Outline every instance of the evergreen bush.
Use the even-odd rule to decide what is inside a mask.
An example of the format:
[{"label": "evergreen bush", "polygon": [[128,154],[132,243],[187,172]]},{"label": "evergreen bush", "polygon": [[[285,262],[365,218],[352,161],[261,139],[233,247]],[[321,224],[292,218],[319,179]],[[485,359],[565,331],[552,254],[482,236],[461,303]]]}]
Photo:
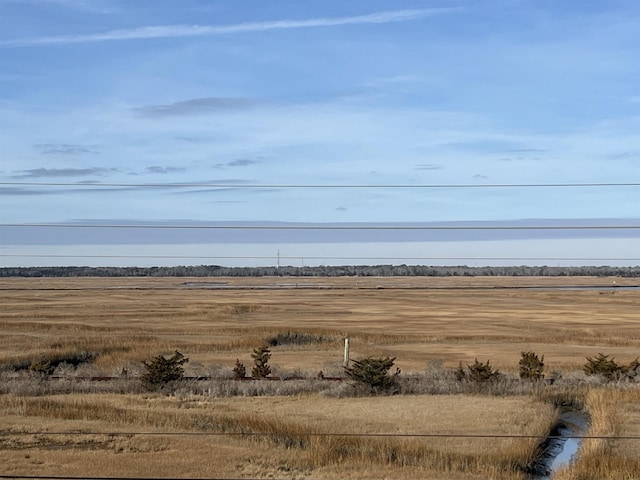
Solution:
[{"label": "evergreen bush", "polygon": [[176,381],[183,378],[184,372],[183,364],[190,360],[176,350],[171,357],[166,358],[162,355],[158,355],[151,360],[142,362],[146,370],[141,377],[142,381],[148,388],[155,389],[161,388],[170,382]]},{"label": "evergreen bush", "polygon": [[351,367],[344,367],[345,374],[351,379],[368,388],[371,393],[388,393],[393,391],[396,386],[396,379],[400,372],[397,368],[395,374],[389,374],[389,371],[394,364],[395,357],[391,358],[387,356],[378,358],[370,357],[359,360],[354,360]]},{"label": "evergreen bush", "polygon": [[500,376],[499,370],[493,368],[491,365],[489,359],[486,363],[479,362],[476,358],[473,364],[463,367],[462,362],[459,363],[459,366],[455,373],[456,377],[458,381],[463,381],[479,383],[483,383],[497,380]]},{"label": "evergreen bush", "polygon": [[628,365],[618,364],[613,357],[599,353],[595,358],[587,357],[587,361],[582,370],[588,375],[600,375],[610,381],[626,379],[631,380],[635,379],[640,373],[640,360],[637,358]]},{"label": "evergreen bush", "polygon": [[244,364],[238,359],[236,359],[236,362],[234,367],[232,371],[233,373],[233,379],[237,380],[241,380],[245,378],[246,376],[246,368]]},{"label": "evergreen bush", "polygon": [[270,349],[266,346],[262,346],[254,349],[251,355],[254,363],[252,370],[252,376],[259,379],[266,378],[271,374],[271,367],[268,363],[271,357]]},{"label": "evergreen bush", "polygon": [[540,357],[535,353],[531,351],[523,351],[521,354],[521,358],[519,362],[519,375],[521,379],[534,380],[540,380],[544,378],[544,356]]}]

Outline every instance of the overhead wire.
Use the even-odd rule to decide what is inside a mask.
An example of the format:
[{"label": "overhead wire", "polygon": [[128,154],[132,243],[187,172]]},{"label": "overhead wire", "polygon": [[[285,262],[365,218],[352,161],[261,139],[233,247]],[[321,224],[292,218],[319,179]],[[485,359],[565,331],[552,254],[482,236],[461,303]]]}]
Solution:
[{"label": "overhead wire", "polygon": [[336,256],[294,255],[266,255],[260,256],[240,255],[232,256],[218,255],[214,256],[208,255],[156,255],[108,254],[25,254],[17,253],[15,254],[0,254],[0,257],[45,258],[119,258],[154,259],[210,259],[258,260],[272,260],[276,259],[285,260],[453,260],[478,261],[482,260],[501,261],[527,260],[534,261],[633,261],[640,260],[640,257],[515,257],[485,257],[467,256],[463,257],[449,256]]},{"label": "overhead wire", "polygon": [[414,184],[410,183],[398,184],[316,184],[312,183],[298,184],[272,183],[273,184],[245,183],[189,182],[181,183],[140,183],[106,182],[81,183],[75,182],[15,182],[0,182],[0,186],[29,186],[102,188],[205,188],[252,189],[266,188],[271,189],[376,189],[380,188],[391,189],[435,189],[446,188],[450,189],[505,188],[593,188],[616,187],[640,187],[640,182],[589,182],[567,183],[502,183],[480,184],[460,184],[456,183],[442,184]]},{"label": "overhead wire", "polygon": [[59,436],[64,435],[85,436],[190,436],[235,437],[266,437],[277,436],[285,434],[294,437],[327,437],[392,438],[437,438],[508,439],[561,438],[615,440],[640,440],[640,436],[636,435],[551,435],[517,434],[475,433],[421,433],[349,432],[310,432],[290,434],[285,432],[176,432],[129,432],[107,431],[88,431],[78,430],[76,431],[1,431],[0,436],[16,436],[45,435]]},{"label": "overhead wire", "polygon": [[[260,478],[244,477],[239,478],[235,477],[198,477],[194,478],[184,477],[141,477],[119,476],[68,476],[46,475],[35,475],[8,474],[4,475],[0,475],[0,479],[31,480],[264,480],[264,477]],[[272,480],[286,480],[273,477],[268,477]]]},{"label": "overhead wire", "polygon": [[158,229],[215,230],[334,230],[338,231],[345,230],[413,230],[417,231],[442,230],[528,230],[633,230],[640,229],[640,225],[633,224],[629,225],[620,224],[598,225],[500,225],[493,224],[485,225],[385,225],[355,224],[350,225],[338,224],[304,224],[300,225],[294,224],[213,224],[201,225],[187,224],[183,225],[173,224],[143,224],[107,223],[103,224],[97,223],[1,223],[0,227],[23,228],[30,227],[37,228],[108,229],[147,229],[154,230]]}]

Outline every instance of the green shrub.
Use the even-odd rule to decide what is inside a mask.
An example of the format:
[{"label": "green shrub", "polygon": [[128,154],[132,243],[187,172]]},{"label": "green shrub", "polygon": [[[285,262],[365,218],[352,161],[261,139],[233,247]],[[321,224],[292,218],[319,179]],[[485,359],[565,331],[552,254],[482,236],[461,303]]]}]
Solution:
[{"label": "green shrub", "polygon": [[540,380],[544,378],[544,356],[540,357],[535,353],[531,351],[527,351],[525,352],[521,352],[521,358],[519,362],[519,375],[521,379],[536,380]]},{"label": "green shrub", "polygon": [[241,380],[245,378],[246,376],[246,368],[244,364],[238,359],[236,359],[236,362],[234,367],[232,371],[233,373],[233,379],[237,380]]},{"label": "green shrub", "polygon": [[267,378],[271,373],[271,368],[268,364],[271,357],[269,347],[264,346],[257,348],[256,347],[251,355],[254,363],[252,370],[252,376],[255,378]]},{"label": "green shrub", "polygon": [[395,357],[391,358],[387,356],[378,358],[370,357],[359,360],[354,360],[351,367],[344,367],[345,374],[351,379],[368,388],[373,393],[388,393],[394,390],[396,386],[396,379],[400,372],[397,368],[395,374],[389,374],[389,371],[394,364]]},{"label": "green shrub", "polygon": [[622,372],[622,367],[616,363],[613,357],[599,353],[595,358],[587,357],[587,361],[583,368],[584,372],[588,375],[600,375],[610,380],[618,379]]},{"label": "green shrub", "polygon": [[184,371],[183,364],[189,361],[184,355],[177,351],[171,357],[166,358],[162,355],[158,355],[151,360],[142,362],[146,370],[141,377],[143,383],[149,388],[156,389],[161,387],[171,382],[183,379]]},{"label": "green shrub", "polygon": [[636,378],[640,373],[640,363],[638,357],[628,365],[618,364],[613,357],[599,353],[595,358],[587,357],[587,361],[583,368],[584,372],[588,375],[600,375],[611,381],[615,380],[630,379]]},{"label": "green shrub", "polygon": [[476,357],[474,364],[463,367],[462,362],[459,363],[459,366],[455,373],[457,380],[470,382],[483,383],[497,380],[500,376],[499,370],[493,368],[491,365],[489,360],[485,363],[479,362]]}]

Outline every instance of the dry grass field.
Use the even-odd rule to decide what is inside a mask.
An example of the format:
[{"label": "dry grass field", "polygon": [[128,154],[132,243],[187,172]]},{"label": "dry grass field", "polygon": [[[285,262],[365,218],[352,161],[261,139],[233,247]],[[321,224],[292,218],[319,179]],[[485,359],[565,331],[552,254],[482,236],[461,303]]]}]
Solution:
[{"label": "dry grass field", "polygon": [[[311,342],[273,346],[271,362],[276,375],[341,375],[343,337],[350,337],[352,358],[391,355],[404,375],[424,373],[429,363],[455,369],[459,362],[487,361],[504,372],[516,374],[521,351],[534,351],[544,356],[548,375],[570,378],[579,374],[587,356],[609,354],[625,364],[640,355],[640,291],[618,288],[638,284],[636,279],[582,278],[359,278],[134,278],[0,279],[0,364],[20,367],[39,360],[72,358],[88,351],[98,356],[77,368],[75,375],[118,375],[125,368],[133,375],[141,370],[141,361],[177,350],[188,356],[187,375],[228,375],[237,358],[249,366],[251,350],[279,334],[296,333],[307,335]],[[156,393],[50,393],[34,390],[0,395],[0,474],[232,478],[449,478],[527,478],[518,468],[531,459],[537,439],[381,437],[343,437],[341,433],[436,433],[545,435],[559,412],[543,393],[504,396],[486,395],[412,395],[347,398],[315,392],[282,395],[221,397],[184,393],[170,397]],[[573,392],[592,412],[592,429],[603,435],[640,435],[638,388],[608,387],[579,388]],[[560,475],[564,478],[640,478],[637,456],[640,443],[626,440],[585,447],[584,460]],[[606,457],[610,472],[588,477],[583,473]],[[97,435],[72,435],[74,431],[114,433]],[[129,435],[139,431],[154,435]]]}]

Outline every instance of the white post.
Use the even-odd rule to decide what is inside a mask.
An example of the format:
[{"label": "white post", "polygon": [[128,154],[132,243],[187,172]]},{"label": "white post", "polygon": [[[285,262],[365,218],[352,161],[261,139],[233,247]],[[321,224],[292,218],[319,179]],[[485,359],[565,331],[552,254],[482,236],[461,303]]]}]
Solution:
[{"label": "white post", "polygon": [[343,363],[344,367],[348,367],[349,363],[349,338],[345,336],[344,349],[344,359]]}]

